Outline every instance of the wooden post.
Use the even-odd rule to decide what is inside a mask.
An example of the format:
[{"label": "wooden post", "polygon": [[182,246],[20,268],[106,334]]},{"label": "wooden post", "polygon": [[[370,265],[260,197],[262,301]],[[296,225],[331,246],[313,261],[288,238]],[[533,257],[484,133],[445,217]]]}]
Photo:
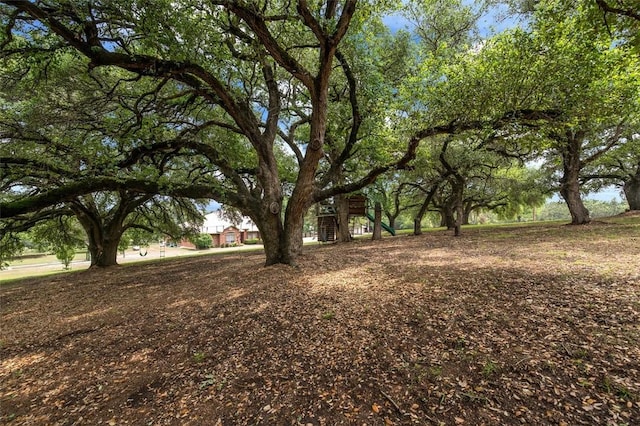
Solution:
[{"label": "wooden post", "polygon": [[382,226],[381,228],[382,213],[381,204],[378,202],[375,203],[374,216],[374,224],[373,235],[372,239],[374,240],[378,240],[382,239]]}]

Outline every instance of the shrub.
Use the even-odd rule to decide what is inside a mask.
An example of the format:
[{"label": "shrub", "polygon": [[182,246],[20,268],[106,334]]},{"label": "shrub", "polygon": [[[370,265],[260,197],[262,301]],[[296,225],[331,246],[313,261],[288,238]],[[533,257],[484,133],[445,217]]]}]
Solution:
[{"label": "shrub", "polygon": [[246,239],[244,242],[244,244],[251,245],[259,244],[260,242],[260,240],[258,239]]},{"label": "shrub", "polygon": [[63,245],[55,248],[55,254],[57,259],[61,261],[63,265],[65,270],[70,269],[70,264],[75,256],[75,248],[72,246],[67,246]]},{"label": "shrub", "polygon": [[205,233],[201,233],[201,234],[195,236],[190,239],[191,242],[195,245],[198,250],[211,248],[213,241],[211,235]]}]

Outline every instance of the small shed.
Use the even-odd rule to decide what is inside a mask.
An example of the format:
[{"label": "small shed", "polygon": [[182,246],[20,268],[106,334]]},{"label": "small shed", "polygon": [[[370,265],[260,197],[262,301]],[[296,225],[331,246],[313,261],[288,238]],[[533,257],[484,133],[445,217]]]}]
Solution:
[{"label": "small shed", "polygon": [[336,237],[337,223],[335,215],[327,215],[323,216],[318,216],[318,225],[317,229],[318,235],[318,241],[323,242],[330,242],[335,241]]}]

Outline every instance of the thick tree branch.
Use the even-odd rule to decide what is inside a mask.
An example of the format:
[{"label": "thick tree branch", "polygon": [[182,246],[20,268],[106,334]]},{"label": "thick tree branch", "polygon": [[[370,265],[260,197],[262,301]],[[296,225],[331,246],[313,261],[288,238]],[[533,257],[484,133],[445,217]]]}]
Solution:
[{"label": "thick tree branch", "polygon": [[249,26],[270,54],[276,61],[280,65],[306,86],[309,90],[313,90],[313,78],[309,72],[278,43],[269,30],[264,19],[252,8],[233,1],[215,1],[212,3],[223,6],[240,18]]},{"label": "thick tree branch", "polygon": [[[221,105],[255,146],[259,146],[262,141],[258,122],[249,104],[238,103],[227,87],[212,74],[199,65],[186,61],[182,62],[166,60],[146,55],[135,55],[109,51],[105,47],[94,40],[90,42],[83,40],[53,16],[54,11],[49,12],[31,2],[24,0],[17,0],[9,2],[4,2],[46,23],[53,32],[62,38],[74,48],[91,60],[90,67],[107,66],[115,66],[141,75],[162,78],[170,78],[188,85],[195,89],[200,95],[211,102]],[[204,89],[205,84],[210,90]]]},{"label": "thick tree branch", "polygon": [[27,231],[40,222],[64,216],[71,216],[75,214],[71,209],[62,207],[63,208],[57,208],[39,211],[34,214],[23,215],[14,217],[10,220],[2,221],[0,228],[0,241],[5,233],[18,233]]},{"label": "thick tree branch", "polygon": [[171,185],[167,186],[154,181],[134,179],[121,179],[110,177],[99,177],[97,178],[86,178],[78,180],[33,196],[7,201],[0,202],[0,218],[5,219],[41,210],[45,208],[73,201],[76,197],[101,191],[110,191],[127,190],[133,193],[157,194],[178,197],[184,197],[198,199],[213,199],[222,200],[231,205],[247,205],[249,200],[243,199],[241,195],[221,191],[210,185],[189,185],[181,186]]},{"label": "thick tree branch", "polygon": [[338,50],[336,50],[336,57],[339,61],[348,83],[349,97],[352,118],[351,123],[351,127],[345,145],[337,159],[331,162],[331,166],[324,177],[323,181],[319,186],[323,187],[333,180],[340,170],[343,165],[353,154],[354,148],[358,140],[358,136],[362,121],[357,95],[357,82],[355,77],[345,56]]},{"label": "thick tree branch", "polygon": [[622,8],[611,6],[607,1],[603,0],[595,0],[597,5],[602,11],[612,13],[623,16],[626,16],[634,19],[640,21],[640,13],[636,10],[631,7],[626,8]]},{"label": "thick tree branch", "polygon": [[607,137],[605,145],[599,149],[589,157],[581,161],[581,167],[585,165],[593,162],[602,156],[618,144],[623,131],[624,119],[623,122],[619,123],[616,127],[612,135]]},{"label": "thick tree branch", "polygon": [[558,117],[561,113],[556,110],[541,110],[522,109],[507,112],[502,116],[495,120],[487,122],[481,121],[462,122],[454,121],[448,124],[426,128],[414,134],[409,140],[406,151],[400,159],[392,163],[374,168],[360,180],[326,189],[315,189],[313,198],[315,203],[335,195],[357,191],[372,183],[382,174],[393,169],[407,169],[415,158],[417,149],[421,141],[426,138],[446,134],[457,134],[472,130],[480,130],[489,127],[495,129],[509,123],[523,121],[536,121],[551,120]]}]

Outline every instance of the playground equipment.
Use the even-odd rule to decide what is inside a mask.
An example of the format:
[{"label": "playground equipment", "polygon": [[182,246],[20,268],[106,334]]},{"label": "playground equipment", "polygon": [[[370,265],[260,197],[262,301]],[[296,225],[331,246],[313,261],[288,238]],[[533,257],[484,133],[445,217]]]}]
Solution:
[{"label": "playground equipment", "polygon": [[[395,236],[395,229],[391,227],[387,224],[383,222],[381,222],[381,225],[384,230],[388,232],[393,236]],[[367,212],[366,215],[367,218],[373,222],[375,221],[375,220],[374,216]]]},{"label": "playground equipment", "polygon": [[337,212],[335,206],[332,204],[327,203],[317,204],[316,210],[317,224],[317,235],[318,241],[324,242],[335,241],[337,226]]},{"label": "playground equipment", "polygon": [[[335,241],[336,237],[336,232],[338,227],[337,218],[337,207],[332,203],[328,202],[318,204],[316,208],[317,225],[318,237],[318,241],[325,242]],[[363,195],[358,194],[347,197],[348,203],[349,217],[363,216],[375,223],[375,217],[368,212],[368,205],[367,198]],[[395,229],[384,223],[381,223],[382,228],[395,237]]]}]

